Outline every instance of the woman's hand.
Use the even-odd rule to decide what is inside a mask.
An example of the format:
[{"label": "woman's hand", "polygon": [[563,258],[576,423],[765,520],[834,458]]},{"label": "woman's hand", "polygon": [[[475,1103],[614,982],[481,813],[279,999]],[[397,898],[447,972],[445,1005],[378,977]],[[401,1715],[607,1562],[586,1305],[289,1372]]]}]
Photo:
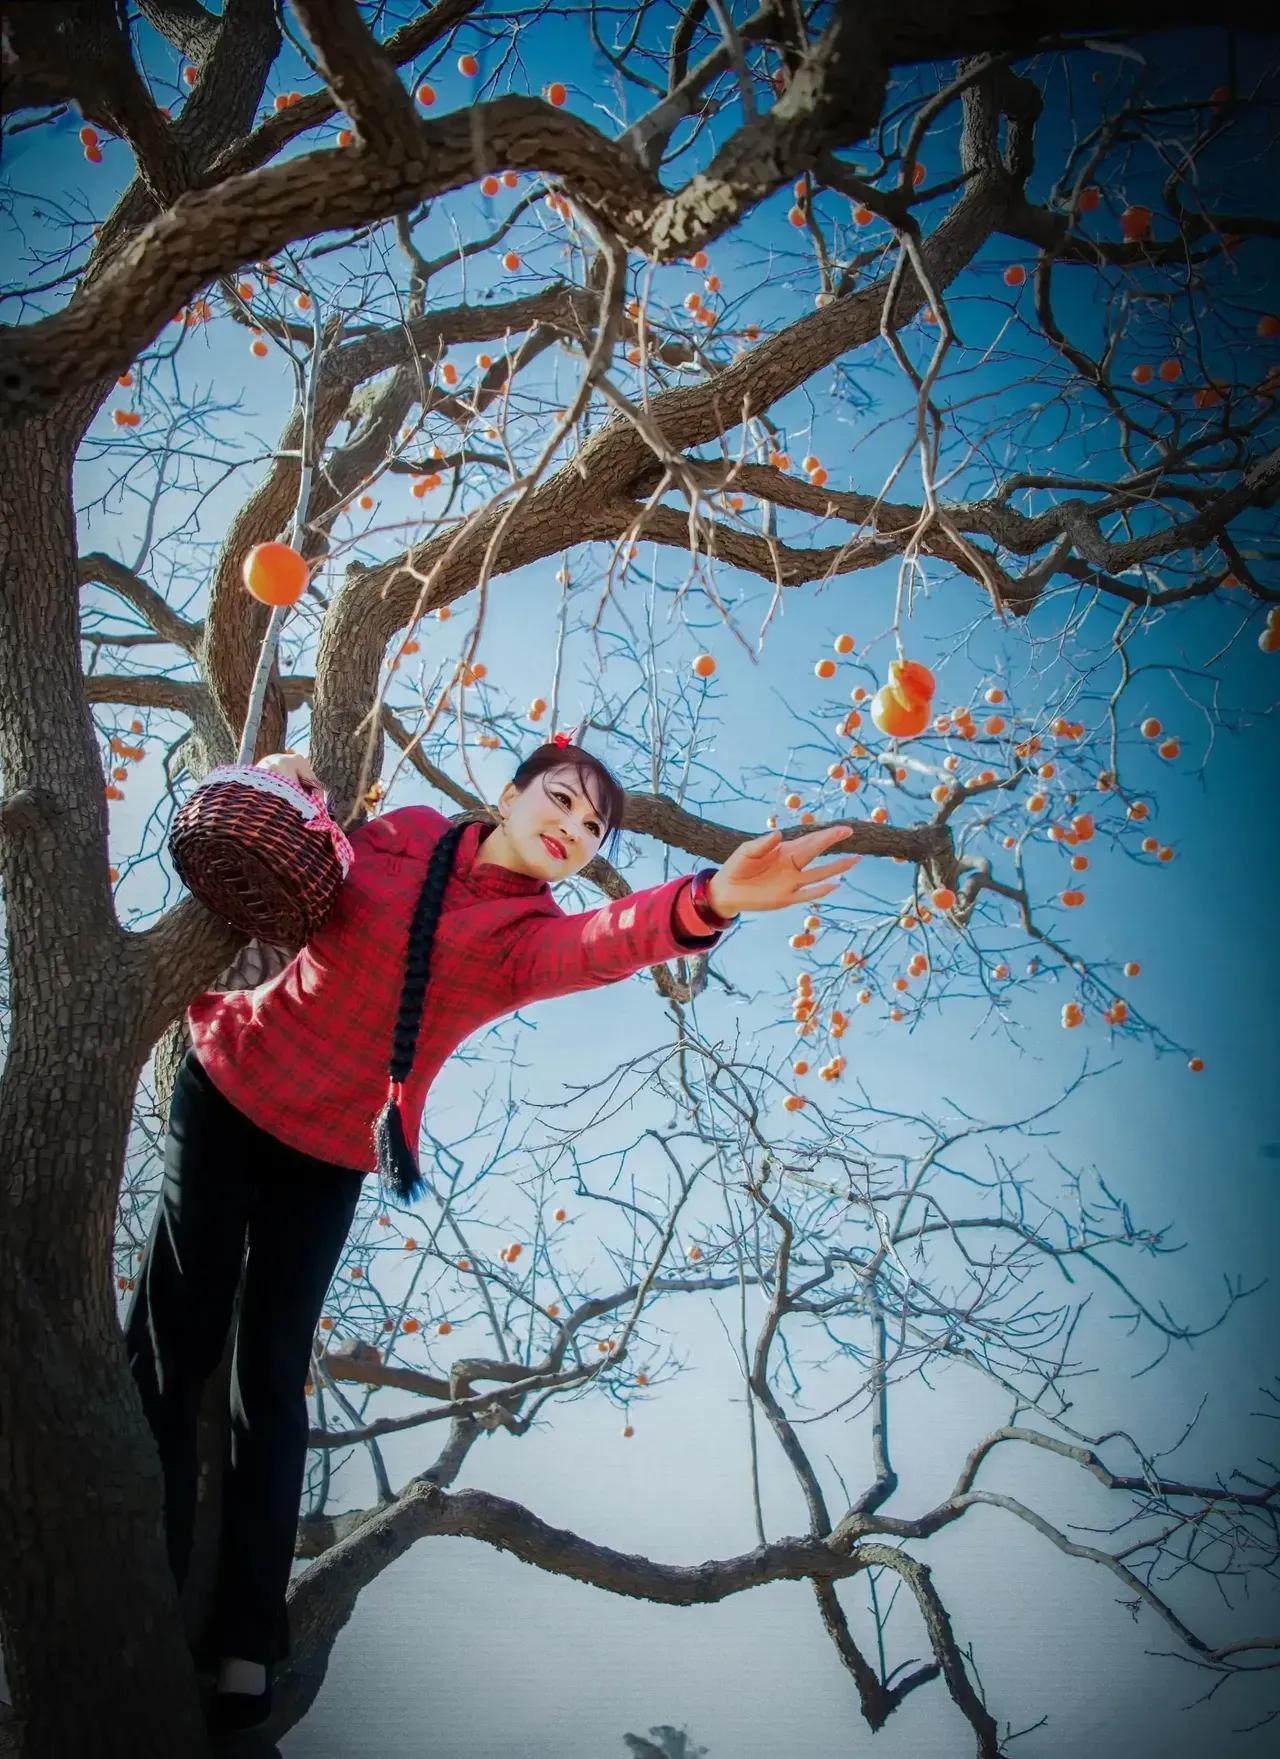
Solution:
[{"label": "woman's hand", "polygon": [[710,880],[707,895],[712,908],[726,917],[745,911],[771,911],[798,904],[810,904],[836,889],[835,877],[855,865],[861,857],[856,854],[836,859],[816,868],[808,867],[820,854],[849,835],[848,826],[831,826],[785,841],[777,829],[740,844]]},{"label": "woman's hand", "polygon": [[291,752],[282,752],[269,755],[258,761],[254,766],[296,781],[303,786],[322,789],[322,785],[305,756]]}]

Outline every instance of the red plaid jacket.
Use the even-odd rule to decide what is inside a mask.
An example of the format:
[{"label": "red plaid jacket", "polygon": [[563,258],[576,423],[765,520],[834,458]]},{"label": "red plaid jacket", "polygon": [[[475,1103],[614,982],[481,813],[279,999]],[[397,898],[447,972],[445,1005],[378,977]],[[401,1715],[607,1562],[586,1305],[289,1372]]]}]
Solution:
[{"label": "red plaid jacket", "polygon": [[[376,1169],[372,1127],[385,1102],[394,1026],[403,979],[409,925],[435,842],[451,822],[430,806],[406,806],[363,823],[350,836],[355,858],[329,919],[278,975],[254,988],[197,995],[186,1012],[194,1051],[216,1086],[242,1113],[276,1138],[318,1159],[370,1173]],[[428,1088],[453,1049],[485,1024],[535,1001],[612,983],[686,951],[714,949],[724,932],[710,932],[688,898],[691,876],[681,876],[581,913],[565,914],[554,901],[547,882],[474,857],[492,827],[473,820],[463,830],[440,916],[416,1057],[401,1100],[407,1142],[416,1146]]]}]

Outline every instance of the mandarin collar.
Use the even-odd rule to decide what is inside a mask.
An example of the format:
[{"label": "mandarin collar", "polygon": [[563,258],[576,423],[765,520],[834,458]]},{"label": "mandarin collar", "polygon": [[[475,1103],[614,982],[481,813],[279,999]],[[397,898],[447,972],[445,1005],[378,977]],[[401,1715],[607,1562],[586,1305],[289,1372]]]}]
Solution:
[{"label": "mandarin collar", "polygon": [[530,875],[522,874],[491,861],[477,863],[475,859],[481,844],[496,827],[474,819],[465,826],[456,852],[454,873],[472,889],[487,896],[526,895],[549,892],[549,881]]}]

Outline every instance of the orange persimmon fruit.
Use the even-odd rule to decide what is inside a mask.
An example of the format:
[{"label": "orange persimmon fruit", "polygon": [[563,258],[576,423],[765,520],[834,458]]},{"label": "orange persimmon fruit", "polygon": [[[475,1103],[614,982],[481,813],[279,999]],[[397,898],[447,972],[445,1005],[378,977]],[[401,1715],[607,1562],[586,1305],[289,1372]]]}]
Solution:
[{"label": "orange persimmon fruit", "polygon": [[288,544],[273,541],[255,545],[246,556],[243,566],[244,583],[249,592],[263,603],[274,606],[285,606],[295,604],[306,590],[310,571],[304,558]]},{"label": "orange persimmon fruit", "polygon": [[[891,737],[914,737],[924,730],[929,720],[928,703],[906,699],[889,685],[879,690],[873,700],[871,710],[872,719],[880,731]],[[877,808],[872,818],[885,809]]]},{"label": "orange persimmon fruit", "polygon": [[895,660],[890,663],[888,685],[906,702],[927,707],[931,702],[936,690],[936,682],[930,669],[918,662],[907,660]]}]

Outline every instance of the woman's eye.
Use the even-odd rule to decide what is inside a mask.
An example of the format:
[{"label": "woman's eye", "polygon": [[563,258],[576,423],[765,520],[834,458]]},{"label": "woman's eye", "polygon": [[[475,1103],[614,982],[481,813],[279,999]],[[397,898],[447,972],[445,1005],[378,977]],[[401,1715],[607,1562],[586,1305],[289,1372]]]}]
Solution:
[{"label": "woman's eye", "polygon": [[[551,790],[552,797],[558,801],[563,801],[566,806],[571,804],[570,797],[557,790]],[[593,820],[588,822],[593,835],[600,835],[600,828],[597,822]]]}]

